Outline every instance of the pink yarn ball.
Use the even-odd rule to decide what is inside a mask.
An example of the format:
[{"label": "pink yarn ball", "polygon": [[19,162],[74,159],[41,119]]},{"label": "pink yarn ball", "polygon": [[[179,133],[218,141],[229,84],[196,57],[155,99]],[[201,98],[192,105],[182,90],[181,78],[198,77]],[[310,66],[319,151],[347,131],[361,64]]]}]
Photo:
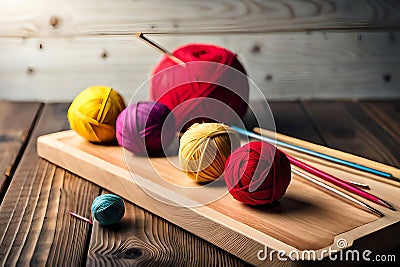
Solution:
[{"label": "pink yarn ball", "polygon": [[117,119],[116,126],[116,135],[118,144],[134,154],[141,155],[161,155],[163,152],[163,147],[166,148],[170,145],[175,135],[176,130],[175,123],[175,119],[169,108],[162,104],[157,102],[145,101],[130,105],[121,112]]}]

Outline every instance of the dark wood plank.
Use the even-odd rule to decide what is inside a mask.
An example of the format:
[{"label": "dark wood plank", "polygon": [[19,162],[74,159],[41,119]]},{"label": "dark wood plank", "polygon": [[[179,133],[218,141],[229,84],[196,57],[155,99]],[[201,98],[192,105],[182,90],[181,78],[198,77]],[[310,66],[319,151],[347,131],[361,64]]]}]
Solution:
[{"label": "dark wood plank", "polygon": [[400,167],[400,144],[394,139],[371,118],[364,112],[357,102],[347,101],[305,101],[303,104],[317,129],[323,137],[329,147],[337,149],[364,157],[394,166]]},{"label": "dark wood plank", "polygon": [[68,266],[78,266],[86,259],[89,225],[69,216],[66,212],[72,210],[85,216],[89,216],[91,202],[99,193],[98,187],[63,170],[39,158],[36,153],[36,138],[40,135],[68,128],[66,117],[67,104],[51,104],[45,106],[29,141],[27,148],[17,169],[0,209],[0,265],[13,265],[17,264],[22,266],[47,264],[53,266],[64,264]]},{"label": "dark wood plank", "polygon": [[301,104],[297,101],[284,101],[280,102],[270,102],[269,104],[274,115],[276,126],[276,131],[279,133],[298,138],[307,141],[322,145],[326,145],[324,141],[321,137],[318,131],[316,130],[307,114]]},{"label": "dark wood plank", "polygon": [[42,106],[40,103],[28,102],[18,102],[0,101],[0,204],[2,200],[12,177],[26,146],[27,141],[31,132],[32,128]]},{"label": "dark wood plank", "polygon": [[[111,35],[133,35],[138,31],[157,33],[178,33],[185,34],[214,33],[223,34],[228,33],[271,32],[315,30],[399,29],[400,19],[398,15],[400,4],[397,0],[374,1],[363,0],[353,1],[331,0],[304,0],[300,1],[286,0],[275,1],[243,0],[233,1],[229,0],[215,1],[165,1],[155,0],[141,1],[119,0],[117,8],[104,1],[88,0],[84,2],[78,1],[63,1],[62,5],[68,3],[68,9],[59,8],[61,2],[43,0],[33,3],[25,3],[24,8],[14,1],[5,2],[0,13],[0,37],[11,37],[76,36]],[[100,17],[99,14],[108,14]]]},{"label": "dark wood plank", "polygon": [[[89,248],[87,266],[246,266],[247,264],[234,256],[188,232],[145,210],[128,202],[125,202],[126,212],[124,218],[120,223],[107,227],[101,226],[96,222],[94,223],[92,235]],[[109,193],[105,191],[102,193]]]},{"label": "dark wood plank", "polygon": [[[319,144],[325,145],[325,143],[313,125],[310,119],[299,101],[250,101],[250,107],[245,115],[243,119],[245,125],[248,130],[251,130],[255,127],[260,127],[269,130],[273,130],[279,133],[294,137]],[[273,118],[274,122],[270,123],[271,117]],[[272,117],[270,114],[272,111]]]},{"label": "dark wood plank", "polygon": [[359,104],[365,113],[367,113],[369,117],[385,131],[388,135],[399,143],[400,143],[400,100],[383,100],[379,101],[375,100],[376,101],[360,101]]}]

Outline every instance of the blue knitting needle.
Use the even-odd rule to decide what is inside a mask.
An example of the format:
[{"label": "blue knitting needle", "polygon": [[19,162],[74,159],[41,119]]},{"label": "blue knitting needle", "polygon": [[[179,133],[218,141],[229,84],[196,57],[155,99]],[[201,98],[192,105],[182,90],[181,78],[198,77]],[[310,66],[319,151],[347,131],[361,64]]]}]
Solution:
[{"label": "blue knitting needle", "polygon": [[231,126],[231,128],[240,134],[251,137],[271,143],[274,143],[283,147],[284,147],[301,152],[311,155],[337,163],[354,168],[360,170],[377,175],[394,180],[399,181],[396,177],[394,177],[389,173],[381,171],[365,166],[345,160],[340,159],[335,157],[311,150],[298,146],[290,144],[264,136],[251,132],[239,127],[235,126]]}]

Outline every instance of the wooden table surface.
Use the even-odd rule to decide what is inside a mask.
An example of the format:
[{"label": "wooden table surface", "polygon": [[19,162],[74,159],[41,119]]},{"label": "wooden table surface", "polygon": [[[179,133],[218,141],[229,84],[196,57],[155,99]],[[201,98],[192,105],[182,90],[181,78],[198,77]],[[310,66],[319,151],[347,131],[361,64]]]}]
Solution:
[{"label": "wooden table surface", "polygon": [[[36,138],[41,135],[70,128],[66,116],[68,103],[47,104],[32,102],[18,102],[0,101],[0,265],[32,265],[103,266],[127,266],[131,265],[172,266],[242,266],[247,264],[234,256],[172,224],[130,203],[126,203],[127,212],[122,222],[116,226],[100,227],[96,222],[93,226],[71,217],[67,212],[72,211],[91,218],[90,206],[94,198],[107,191],[38,157],[36,153]],[[400,100],[382,101],[352,101],[311,101],[271,102],[270,106],[275,116],[277,132],[355,154],[400,168]],[[399,248],[393,248],[392,252],[398,255]],[[247,123],[252,124],[251,117]]]}]

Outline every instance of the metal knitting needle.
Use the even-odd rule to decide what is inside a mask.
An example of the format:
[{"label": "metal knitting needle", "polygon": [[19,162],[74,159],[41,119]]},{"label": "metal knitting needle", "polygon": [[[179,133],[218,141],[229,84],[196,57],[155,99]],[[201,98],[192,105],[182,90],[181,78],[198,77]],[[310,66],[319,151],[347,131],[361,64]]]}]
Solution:
[{"label": "metal knitting needle", "polygon": [[384,217],[384,214],[371,206],[355,198],[350,195],[343,192],[331,186],[311,177],[297,170],[292,168],[292,172],[313,183],[346,199],[353,203],[374,214],[380,217]]},{"label": "metal knitting needle", "polygon": [[135,36],[148,44],[154,48],[158,50],[162,53],[166,55],[177,64],[184,64],[186,63],[176,57],[170,52],[169,51],[153,41],[144,36],[145,35],[141,32],[137,32]]}]

